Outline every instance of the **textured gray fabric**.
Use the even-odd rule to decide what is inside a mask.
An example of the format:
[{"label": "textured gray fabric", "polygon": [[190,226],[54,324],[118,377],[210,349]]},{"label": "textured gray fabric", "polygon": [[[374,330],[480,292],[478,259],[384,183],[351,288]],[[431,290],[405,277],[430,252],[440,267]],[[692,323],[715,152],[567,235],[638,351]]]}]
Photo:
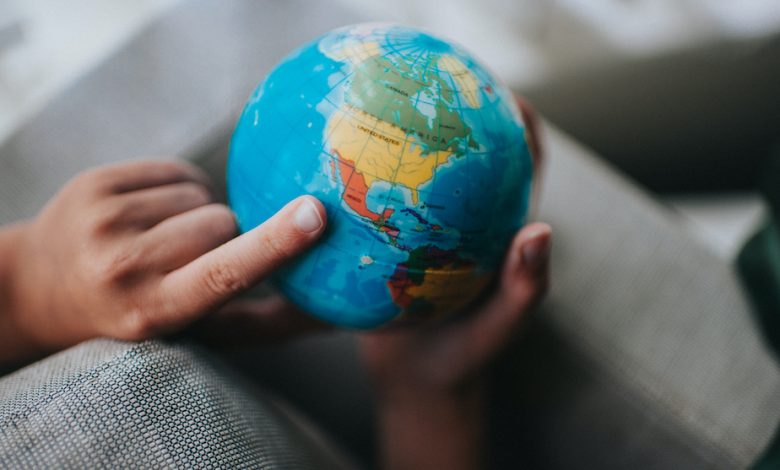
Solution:
[{"label": "textured gray fabric", "polygon": [[[224,367],[192,348],[151,341],[138,344],[93,341],[67,351],[3,379],[4,399],[0,411],[0,468],[228,468],[299,469],[348,468],[338,455],[326,445],[326,441],[286,407],[278,408],[270,398],[250,395],[251,388],[226,372]],[[70,363],[79,364],[78,371],[71,369],[69,378],[51,371],[54,367]],[[53,383],[30,388],[29,376],[52,377]]]},{"label": "textured gray fabric", "polygon": [[[577,343],[608,370],[632,383],[632,387],[692,428],[695,433],[721,445],[743,464],[764,446],[780,419],[780,370],[751,315],[747,299],[730,264],[719,262],[711,253],[695,241],[674,216],[650,200],[636,188],[591,159],[569,140],[559,135],[550,141],[550,173],[540,215],[558,228],[555,267],[556,288],[545,312],[549,321]],[[590,181],[587,187],[576,181]]]},{"label": "textured gray fabric", "polygon": [[0,415],[4,415],[9,413],[26,402],[34,402],[43,398],[72,380],[76,377],[102,363],[110,360],[127,350],[128,345],[120,342],[106,340],[87,343],[74,347],[72,351],[56,354],[39,363],[34,367],[28,367],[20,370],[0,380]]},{"label": "textured gray fabric", "polygon": [[[567,354],[552,354],[548,371],[528,362],[518,375],[533,372],[548,396],[543,407],[531,393],[521,409],[539,415],[530,425],[553,444],[543,460],[561,463],[561,468],[588,462],[595,466],[618,468],[624,465],[664,468],[685,466],[692,467],[732,468],[748,466],[766,446],[780,419],[780,370],[758,329],[732,268],[698,244],[673,215],[558,132],[551,132],[548,141],[549,159],[539,218],[554,225],[553,289],[539,316],[542,334]],[[550,354],[550,344],[539,344],[527,354],[539,361]]]}]

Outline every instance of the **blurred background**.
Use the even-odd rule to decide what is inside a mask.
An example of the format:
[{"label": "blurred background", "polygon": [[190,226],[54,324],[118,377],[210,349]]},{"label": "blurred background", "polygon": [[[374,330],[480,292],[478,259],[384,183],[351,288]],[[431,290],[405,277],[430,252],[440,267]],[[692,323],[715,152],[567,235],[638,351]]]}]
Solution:
[{"label": "blurred background", "polygon": [[[513,88],[528,96],[546,119],[589,146],[675,209],[705,243],[724,258],[732,258],[763,212],[762,203],[753,188],[768,155],[778,151],[780,116],[780,3],[776,0],[461,0],[433,1],[339,0],[365,17],[418,25],[461,43],[471,50]],[[30,117],[45,110],[47,102],[110,55],[135,34],[184,0],[0,0],[0,144]]]},{"label": "blurred background", "polygon": [[[337,0],[340,6],[317,0],[68,0],[0,0],[0,155],[0,222],[31,215],[67,178],[80,168],[132,156],[171,153],[192,157],[218,174],[223,170],[226,144],[244,101],[263,74],[292,47],[332,27],[362,18],[418,25],[464,45],[515,90],[529,98],[549,124],[574,137],[677,214],[670,223],[685,225],[718,257],[730,262],[766,211],[756,187],[770,157],[780,153],[780,0],[763,0]],[[589,442],[574,424],[539,455],[556,455],[568,438],[585,448],[607,434],[610,449],[619,430],[637,426],[636,397],[585,367],[593,357],[580,352],[580,330],[629,367],[627,383],[652,384],[678,410],[681,395],[691,407],[680,413],[688,420],[707,398],[711,382],[769,369],[751,344],[752,331],[740,323],[739,302],[725,271],[703,279],[697,293],[725,304],[721,311],[694,311],[701,303],[684,303],[677,311],[665,306],[688,296],[692,279],[668,269],[700,258],[696,243],[679,245],[697,256],[685,257],[683,252],[658,250],[662,260],[656,270],[616,269],[614,276],[637,270],[642,281],[665,279],[678,290],[654,307],[651,295],[599,310],[598,295],[571,298],[596,307],[579,318],[561,297],[547,329],[528,350],[537,353],[553,343],[554,354],[543,362],[561,375],[540,373],[539,396],[558,398],[548,403],[558,421],[538,412],[528,422],[536,434],[543,422],[546,439],[581,416],[571,411],[589,407],[585,415],[627,424],[605,428]],[[345,442],[361,442],[364,450],[372,443],[360,411],[367,387],[350,373],[359,367],[349,343],[326,343],[330,356],[314,354],[303,345],[248,358],[244,368],[269,383],[285,372],[313,369],[309,375],[290,374],[279,386]],[[724,401],[713,400],[694,429],[721,432],[708,412],[725,422],[750,423],[736,418],[745,408],[724,406],[735,395],[723,394]],[[623,254],[651,240],[678,246],[680,235],[667,230],[645,233],[622,249]],[[605,181],[622,187],[609,193],[634,197],[634,187],[591,176],[580,181]],[[748,408],[760,437],[758,417],[766,408]],[[737,343],[744,355],[715,354]],[[579,387],[568,402],[553,392]],[[741,434],[721,434],[723,440],[743,445]],[[650,341],[659,331],[668,333],[671,343]],[[710,330],[699,326],[706,313],[714,313]],[[636,362],[659,374],[634,374]],[[641,232],[646,226],[633,219],[622,224]],[[775,375],[758,375],[755,383],[769,383]],[[622,205],[617,201],[602,208],[606,215]],[[590,250],[580,263],[590,262],[599,251]],[[745,437],[749,450],[759,445],[753,437]],[[687,381],[692,369],[705,379]],[[708,348],[688,339],[707,338]],[[572,238],[590,235],[571,228]],[[649,311],[660,329],[644,319]],[[329,357],[338,357],[339,368],[332,367]],[[568,170],[578,175],[587,164]],[[649,219],[654,208],[641,206]],[[621,318],[621,330],[611,319]],[[610,334],[593,334],[608,327]]]}]

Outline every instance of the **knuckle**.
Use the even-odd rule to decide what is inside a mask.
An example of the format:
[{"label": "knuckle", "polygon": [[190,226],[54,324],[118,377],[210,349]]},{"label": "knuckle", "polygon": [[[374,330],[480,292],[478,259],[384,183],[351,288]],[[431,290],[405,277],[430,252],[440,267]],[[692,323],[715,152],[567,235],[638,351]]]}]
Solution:
[{"label": "knuckle", "polygon": [[261,245],[266,254],[266,257],[275,260],[283,260],[293,257],[296,253],[294,239],[290,235],[280,234],[270,234],[264,233],[261,237]]},{"label": "knuckle", "polygon": [[126,311],[122,321],[119,333],[120,339],[135,341],[147,339],[155,335],[158,330],[158,326],[148,310],[139,306],[136,306]]},{"label": "knuckle", "polygon": [[109,233],[114,231],[120,227],[125,219],[131,214],[132,208],[123,203],[119,200],[108,198],[109,199],[96,201],[87,207],[81,225],[85,231],[87,236],[94,238],[101,238]]},{"label": "knuckle", "polygon": [[103,285],[110,284],[123,283],[136,272],[139,262],[139,255],[137,251],[125,248],[112,255],[97,257],[92,263],[91,270],[95,282]]},{"label": "knuckle", "polygon": [[203,281],[206,289],[211,293],[221,298],[235,294],[249,287],[247,279],[234,267],[223,262],[219,262],[211,267],[207,270]]},{"label": "knuckle", "polygon": [[228,207],[223,204],[214,203],[207,206],[211,212],[209,216],[214,218],[215,222],[226,225],[235,225],[235,219],[232,211]]},{"label": "knuckle", "polygon": [[79,174],[72,180],[73,188],[80,192],[89,193],[98,193],[105,190],[111,183],[111,166],[104,166],[90,169],[84,171]]},{"label": "knuckle", "polygon": [[78,174],[71,179],[63,188],[63,192],[74,193],[83,193],[95,188],[99,181],[98,169],[89,169]]},{"label": "knuckle", "polygon": [[199,170],[195,166],[188,162],[180,160],[173,159],[171,160],[165,160],[155,161],[151,164],[158,173],[159,174],[169,178],[188,176],[199,174]]},{"label": "knuckle", "polygon": [[206,225],[212,234],[216,237],[226,241],[236,234],[237,230],[236,221],[232,211],[227,206],[220,204],[211,204],[206,206],[208,211],[206,217],[208,222]]},{"label": "knuckle", "polygon": [[125,205],[117,203],[107,203],[99,206],[95,209],[95,215],[90,226],[90,230],[93,235],[101,235],[114,229],[127,217],[127,208]]},{"label": "knuckle", "polygon": [[184,197],[193,202],[194,205],[201,206],[210,203],[212,199],[211,195],[207,189],[202,185],[195,183],[184,183],[183,189]]},{"label": "knuckle", "polygon": [[173,160],[162,160],[158,161],[152,160],[147,160],[145,163],[146,165],[155,167],[158,172],[162,174],[178,174],[186,171],[186,167],[184,163],[179,161]]},{"label": "knuckle", "polygon": [[100,167],[96,167],[85,170],[80,173],[73,178],[73,182],[78,184],[85,185],[90,185],[100,180],[105,172],[104,168]]}]

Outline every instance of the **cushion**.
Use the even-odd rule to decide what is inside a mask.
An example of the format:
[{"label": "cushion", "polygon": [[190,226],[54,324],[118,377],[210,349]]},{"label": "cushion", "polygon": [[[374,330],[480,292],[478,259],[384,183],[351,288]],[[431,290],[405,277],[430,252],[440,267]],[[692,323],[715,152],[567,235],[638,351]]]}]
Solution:
[{"label": "cushion", "polygon": [[19,371],[0,380],[0,466],[7,468],[162,468],[166,467],[296,469],[349,468],[349,464],[299,415],[278,400],[255,391],[210,356],[191,346],[154,341],[133,344],[106,340],[95,340],[77,346]]}]

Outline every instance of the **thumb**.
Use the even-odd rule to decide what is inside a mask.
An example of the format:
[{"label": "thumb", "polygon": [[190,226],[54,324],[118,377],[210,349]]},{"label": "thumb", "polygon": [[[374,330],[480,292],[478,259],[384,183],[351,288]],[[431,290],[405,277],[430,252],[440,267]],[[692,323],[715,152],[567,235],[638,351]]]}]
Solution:
[{"label": "thumb", "polygon": [[546,292],[549,281],[549,262],[552,232],[550,226],[544,223],[535,222],[522,229],[513,240],[500,280],[501,284],[499,295],[503,297],[501,304],[511,311],[522,311],[534,305]]},{"label": "thumb", "polygon": [[184,323],[226,302],[238,293],[259,282],[285,263],[289,261],[313,244],[322,233],[326,222],[326,213],[321,203],[315,197],[303,196],[289,203],[276,214],[261,225],[205,254],[186,265],[166,275],[160,283],[160,294],[164,305],[170,306],[168,314],[174,316],[170,321]]},{"label": "thumb", "polygon": [[524,228],[518,233],[513,241],[499,279],[499,287],[493,295],[474,315],[462,322],[453,324],[437,340],[431,342],[433,352],[429,359],[431,364],[449,363],[449,368],[429,367],[430,373],[441,375],[440,380],[446,381],[479,368],[492,358],[510,341],[525,317],[546,293],[549,281],[549,264],[552,232],[548,224],[540,223],[533,223]]},{"label": "thumb", "polygon": [[520,96],[516,96],[516,100],[522,116],[523,121],[526,126],[527,133],[526,137],[533,161],[534,173],[538,172],[544,158],[544,149],[542,148],[541,133],[541,125],[537,113],[527,100]]}]

